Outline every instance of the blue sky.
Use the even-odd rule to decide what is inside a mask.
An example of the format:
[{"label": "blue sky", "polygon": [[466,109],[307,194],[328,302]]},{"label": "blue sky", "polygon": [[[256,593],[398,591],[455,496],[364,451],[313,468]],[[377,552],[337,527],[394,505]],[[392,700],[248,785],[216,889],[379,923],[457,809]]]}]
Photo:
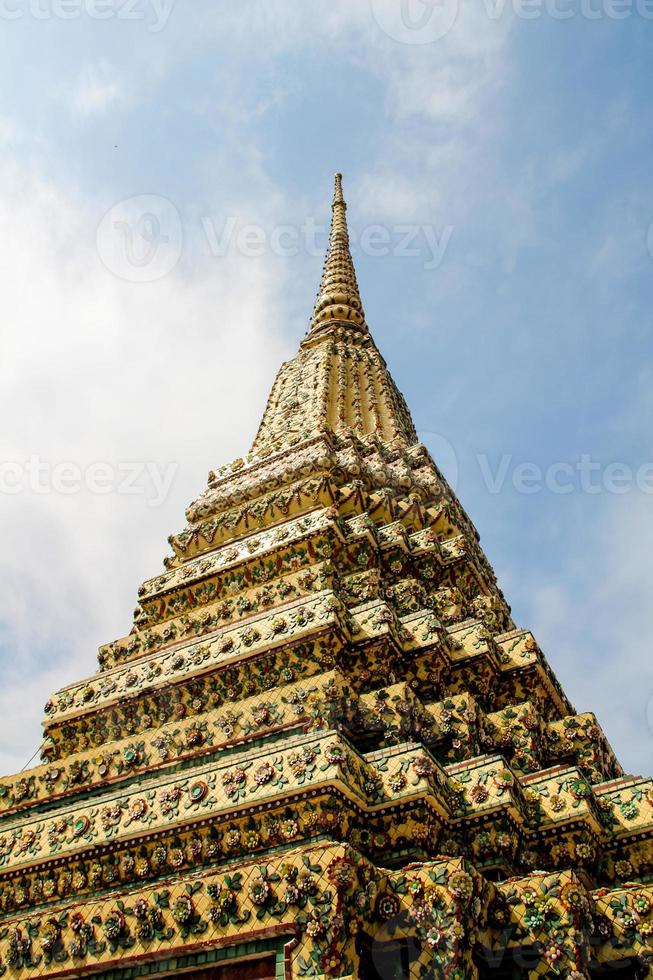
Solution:
[{"label": "blue sky", "polygon": [[[2,459],[14,467],[0,498],[3,547],[0,559],[1,770],[19,769],[38,747],[42,705],[55,687],[94,671],[97,645],[128,632],[138,583],[161,567],[168,533],[182,529],[185,504],[204,486],[207,471],[247,450],[280,360],[292,354],[306,327],[323,260],[305,230],[328,221],[333,171],[343,170],[356,263],[368,322],[425,439],[454,481],[519,622],[532,628],[579,711],[594,709],[628,770],[650,773],[653,744],[653,629],[650,622],[653,487],[651,446],[653,265],[652,104],[653,5],[643,0],[439,0],[357,0],[220,3],[197,0],[4,0],[0,5],[0,195],[3,314],[0,389],[5,429]],[[59,462],[82,474],[82,489],[62,492],[52,472]],[[101,462],[115,474],[104,494],[89,486],[88,468]],[[39,485],[26,474],[30,457],[44,465]],[[281,254],[276,236],[287,225],[292,254]],[[247,246],[247,225],[255,226],[256,246]],[[157,492],[153,467],[166,485]]]}]

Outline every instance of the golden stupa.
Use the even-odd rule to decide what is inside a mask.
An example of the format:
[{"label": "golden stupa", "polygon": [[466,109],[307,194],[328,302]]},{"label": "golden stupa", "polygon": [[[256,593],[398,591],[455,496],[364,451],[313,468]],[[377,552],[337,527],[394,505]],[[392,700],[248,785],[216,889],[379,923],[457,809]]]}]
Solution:
[{"label": "golden stupa", "polygon": [[174,553],[162,573],[142,584],[131,634],[99,649],[99,672],[56,693],[47,705],[42,765],[0,781],[0,973],[12,978],[104,976],[116,980],[187,974],[191,980],[259,980],[312,977],[403,978],[620,978],[653,976],[653,783],[624,775],[592,713],[575,714],[531,632],[516,627],[471,522],[417,435],[408,410],[368,329],[351,258],[341,180],[337,174],[329,248],[310,328],[296,356],[281,367],[250,454],[210,474],[207,490],[187,509],[187,528],[169,539]]}]

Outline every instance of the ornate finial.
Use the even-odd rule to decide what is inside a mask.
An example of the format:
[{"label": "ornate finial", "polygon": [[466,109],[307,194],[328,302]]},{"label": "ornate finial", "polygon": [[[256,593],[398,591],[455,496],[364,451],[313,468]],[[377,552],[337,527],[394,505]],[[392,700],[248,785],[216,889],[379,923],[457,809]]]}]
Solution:
[{"label": "ornate finial", "polygon": [[361,438],[373,435],[393,444],[398,440],[405,445],[416,444],[417,436],[410,414],[367,328],[350,251],[341,174],[335,175],[330,238],[321,283],[309,331],[296,357],[283,364],[274,385],[251,452],[253,458],[303,443],[325,433],[354,433]]},{"label": "ornate finial", "polygon": [[346,209],[346,204],[344,200],[342,188],[342,173],[335,173],[335,183],[334,192],[333,205],[338,204],[343,204]]},{"label": "ornate finial", "polygon": [[328,248],[321,283],[313,313],[309,336],[333,322],[345,322],[355,326],[361,330],[366,330],[365,318],[350,250],[346,218],[346,205],[342,189],[342,175],[336,172],[332,210],[332,220]]}]

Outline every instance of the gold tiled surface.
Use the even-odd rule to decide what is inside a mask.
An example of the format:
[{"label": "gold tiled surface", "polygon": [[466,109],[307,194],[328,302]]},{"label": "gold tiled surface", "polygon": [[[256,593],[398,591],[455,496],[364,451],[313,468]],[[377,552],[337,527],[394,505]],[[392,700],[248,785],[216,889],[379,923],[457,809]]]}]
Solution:
[{"label": "gold tiled surface", "polygon": [[64,976],[88,968],[105,969],[142,957],[182,956],[184,951],[277,935],[298,939],[290,952],[292,975],[358,975],[357,935],[364,933],[378,943],[407,936],[422,945],[418,963],[426,970],[446,967],[448,976],[475,977],[473,958],[538,943],[543,957],[531,976],[585,977],[589,965],[651,953],[653,890],[645,885],[591,892],[574,872],[542,873],[492,886],[459,858],[441,859],[390,872],[375,867],[347,846],[326,844],[292,850],[264,862],[245,861],[199,875],[173,876],[149,886],[91,901],[71,901],[47,912],[47,917],[37,911],[6,920],[0,935],[0,964],[13,972],[24,969],[39,977]]},{"label": "gold tiled surface", "polygon": [[281,368],[250,455],[210,474],[208,488],[187,510],[188,527],[169,539],[174,551],[162,572],[142,585],[132,633],[100,649],[100,673],[58,691],[46,708],[43,766],[0,781],[0,974],[48,976],[92,973],[246,940],[294,938],[285,977],[359,976],[359,953],[366,944],[408,937],[417,952],[410,977],[475,978],[477,960],[536,945],[539,959],[529,976],[587,978],[589,966],[631,956],[653,963],[650,880],[653,870],[653,784],[624,776],[592,713],[575,714],[531,632],[516,628],[472,524],[416,434],[410,415],[367,328],[347,241],[344,198],[337,181],[329,251],[309,333],[296,356]]}]

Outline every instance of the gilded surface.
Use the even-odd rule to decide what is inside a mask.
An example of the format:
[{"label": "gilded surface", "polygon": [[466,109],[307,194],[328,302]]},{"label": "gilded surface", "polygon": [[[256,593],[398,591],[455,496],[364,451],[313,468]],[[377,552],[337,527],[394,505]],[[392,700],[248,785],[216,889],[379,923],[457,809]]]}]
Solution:
[{"label": "gilded surface", "polygon": [[624,775],[594,715],[574,712],[531,632],[516,627],[469,519],[416,435],[412,420],[367,327],[350,252],[341,182],[337,177],[328,254],[309,330],[296,357],[281,367],[250,454],[210,474],[207,489],[186,511],[187,526],[169,539],[173,551],[161,573],[143,583],[131,633],[100,648],[98,672],[55,693],[46,707],[42,761],[36,768],[0,780],[0,975],[60,977],[113,970],[144,971],[247,942],[262,950],[276,944],[286,977],[355,977],[377,949],[406,947],[410,977],[470,978],[504,964],[535,977],[587,978],[602,966],[628,963],[642,975],[653,975],[653,782]]}]

